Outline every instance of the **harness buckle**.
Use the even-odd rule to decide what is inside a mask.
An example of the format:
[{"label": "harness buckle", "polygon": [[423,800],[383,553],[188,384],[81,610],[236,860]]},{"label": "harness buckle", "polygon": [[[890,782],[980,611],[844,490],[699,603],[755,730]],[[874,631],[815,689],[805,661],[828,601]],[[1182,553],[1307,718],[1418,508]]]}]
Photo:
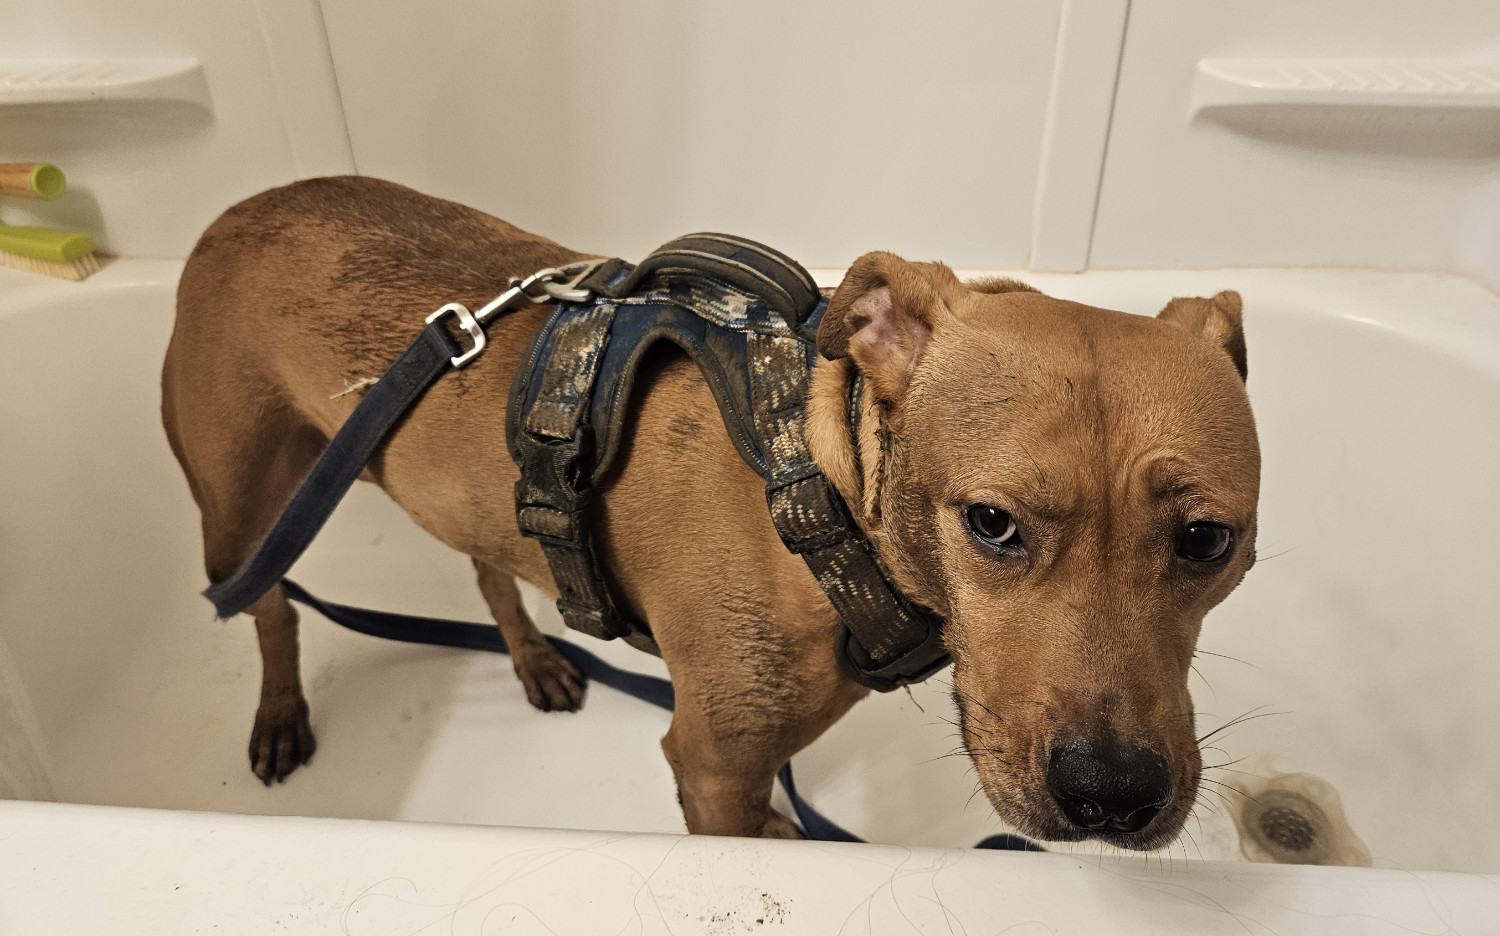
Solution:
[{"label": "harness buckle", "polygon": [[472,347],[461,355],[451,358],[451,363],[454,368],[462,368],[480,354],[486,346],[487,342],[486,334],[479,321],[462,303],[447,303],[435,311],[426,318],[426,323],[431,324],[450,314],[454,316],[461,328],[468,333],[473,342]]}]

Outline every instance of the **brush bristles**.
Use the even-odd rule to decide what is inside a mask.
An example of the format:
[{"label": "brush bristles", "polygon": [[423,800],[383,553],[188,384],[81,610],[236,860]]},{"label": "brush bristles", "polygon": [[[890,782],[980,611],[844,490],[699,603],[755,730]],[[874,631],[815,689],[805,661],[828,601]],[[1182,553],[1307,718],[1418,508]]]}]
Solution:
[{"label": "brush bristles", "polygon": [[37,273],[69,281],[81,281],[102,269],[97,256],[92,252],[71,261],[52,261],[39,259],[8,252],[0,252],[6,266],[13,269]]}]

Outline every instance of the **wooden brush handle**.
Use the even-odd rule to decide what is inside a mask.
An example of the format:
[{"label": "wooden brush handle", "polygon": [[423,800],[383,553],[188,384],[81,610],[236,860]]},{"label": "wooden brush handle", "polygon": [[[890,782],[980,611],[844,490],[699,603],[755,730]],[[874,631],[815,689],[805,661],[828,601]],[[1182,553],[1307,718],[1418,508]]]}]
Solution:
[{"label": "wooden brush handle", "polygon": [[64,175],[55,166],[39,163],[0,163],[0,195],[46,199],[52,198],[61,193],[65,185]]}]

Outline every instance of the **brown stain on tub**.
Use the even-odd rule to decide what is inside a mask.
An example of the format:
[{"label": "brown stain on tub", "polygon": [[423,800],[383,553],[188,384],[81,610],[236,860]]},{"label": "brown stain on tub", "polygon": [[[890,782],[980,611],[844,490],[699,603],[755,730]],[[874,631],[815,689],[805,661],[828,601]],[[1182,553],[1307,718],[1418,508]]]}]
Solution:
[{"label": "brown stain on tub", "polygon": [[787,918],[789,901],[778,899],[763,891],[756,895],[749,895],[742,906],[721,910],[715,910],[699,916],[699,921],[707,925],[705,931],[713,936],[727,936],[739,932],[753,932],[763,926],[784,924]]}]

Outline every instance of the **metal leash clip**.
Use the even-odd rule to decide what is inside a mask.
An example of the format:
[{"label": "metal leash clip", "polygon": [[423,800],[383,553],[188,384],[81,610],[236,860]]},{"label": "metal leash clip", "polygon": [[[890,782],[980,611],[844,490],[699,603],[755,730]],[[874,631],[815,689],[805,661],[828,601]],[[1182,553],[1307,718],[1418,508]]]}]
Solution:
[{"label": "metal leash clip", "polygon": [[425,321],[430,325],[450,313],[473,341],[472,348],[450,360],[454,368],[462,368],[473,360],[486,348],[487,340],[483,325],[498,313],[523,304],[539,304],[556,301],[581,302],[590,298],[590,291],[577,286],[605,260],[597,259],[576,262],[559,267],[543,269],[522,278],[511,278],[508,289],[472,314],[465,305],[456,302],[445,304],[428,316]]}]

